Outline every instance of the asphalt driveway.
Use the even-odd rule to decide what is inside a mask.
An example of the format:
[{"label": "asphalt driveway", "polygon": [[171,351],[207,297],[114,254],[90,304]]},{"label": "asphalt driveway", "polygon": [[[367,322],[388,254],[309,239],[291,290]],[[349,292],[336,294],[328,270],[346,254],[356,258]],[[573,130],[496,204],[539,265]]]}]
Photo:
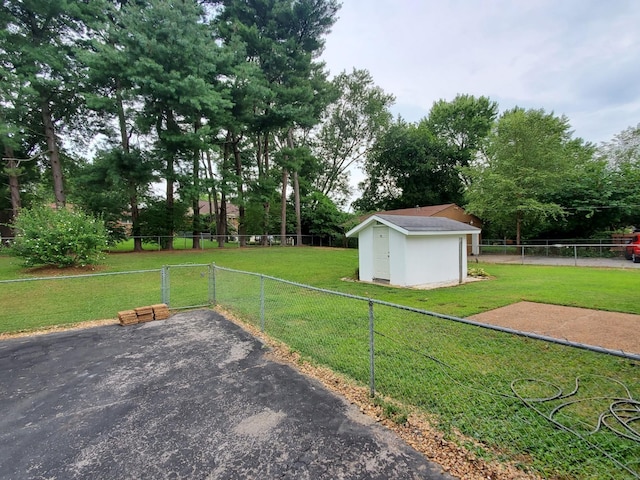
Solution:
[{"label": "asphalt driveway", "polygon": [[317,383],[287,366],[266,359],[263,344],[215,312],[206,310],[176,314],[169,320],[126,327],[109,326],[0,341],[0,479],[64,479],[75,478],[126,479],[274,479],[409,479],[418,478],[451,479],[403,442]]}]

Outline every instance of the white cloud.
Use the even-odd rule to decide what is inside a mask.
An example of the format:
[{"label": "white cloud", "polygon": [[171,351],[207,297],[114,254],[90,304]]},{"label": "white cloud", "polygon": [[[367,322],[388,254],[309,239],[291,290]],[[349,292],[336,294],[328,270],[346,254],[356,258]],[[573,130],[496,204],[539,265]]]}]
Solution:
[{"label": "white cloud", "polygon": [[409,121],[416,121],[427,114],[433,102],[441,98],[451,100],[459,93],[488,96],[499,103],[502,111],[517,105],[528,108],[540,108],[567,116],[578,136],[596,143],[609,140],[618,132],[640,122],[640,4],[637,0],[518,0],[344,0],[339,18],[328,38],[323,58],[332,74],[355,67],[368,69],[378,85],[398,99],[393,113],[399,113]]}]

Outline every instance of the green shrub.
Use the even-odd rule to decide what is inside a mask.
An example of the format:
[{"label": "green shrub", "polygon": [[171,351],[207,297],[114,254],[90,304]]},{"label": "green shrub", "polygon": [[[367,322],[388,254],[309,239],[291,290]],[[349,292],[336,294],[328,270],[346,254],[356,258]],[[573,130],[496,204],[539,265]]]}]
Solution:
[{"label": "green shrub", "polygon": [[483,268],[475,267],[470,267],[472,268],[468,268],[468,270],[467,274],[469,277],[484,278],[488,277],[489,275]]},{"label": "green shrub", "polygon": [[26,266],[54,265],[59,267],[80,266],[98,263],[102,257],[102,250],[106,247],[108,235],[103,223],[96,219],[81,212],[64,209],[55,210],[47,207],[40,207],[32,209],[23,209],[13,225],[17,235],[11,251],[16,255],[23,258]]}]

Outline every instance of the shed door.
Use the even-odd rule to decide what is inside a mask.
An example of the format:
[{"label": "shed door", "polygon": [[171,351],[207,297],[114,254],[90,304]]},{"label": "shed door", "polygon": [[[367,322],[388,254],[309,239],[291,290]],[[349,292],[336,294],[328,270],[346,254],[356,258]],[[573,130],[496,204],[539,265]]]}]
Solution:
[{"label": "shed door", "polygon": [[390,280],[389,243],[389,228],[386,226],[373,226],[373,275],[374,279],[386,280]]}]

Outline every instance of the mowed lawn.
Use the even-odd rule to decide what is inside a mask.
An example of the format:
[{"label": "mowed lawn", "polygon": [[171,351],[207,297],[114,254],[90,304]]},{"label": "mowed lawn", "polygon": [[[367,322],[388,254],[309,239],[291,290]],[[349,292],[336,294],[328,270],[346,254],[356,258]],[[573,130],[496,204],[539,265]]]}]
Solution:
[{"label": "mowed lawn", "polygon": [[[190,251],[180,250],[169,252],[117,253],[107,254],[104,263],[85,273],[104,273],[161,269],[162,265],[209,264],[267,275],[296,282],[456,316],[465,317],[524,300],[528,301],[640,314],[640,304],[637,300],[637,289],[640,284],[640,270],[558,266],[472,264],[485,270],[491,278],[459,286],[427,290],[400,288],[354,282],[358,264],[358,252],[354,249],[316,248],[249,247]],[[0,333],[41,327],[62,322],[56,315],[47,315],[47,308],[66,304],[65,318],[70,322],[103,318],[114,318],[119,310],[159,302],[160,278],[156,272],[127,276],[111,276],[82,281],[30,282],[15,284],[0,284]],[[25,269],[18,258],[0,254],[0,280],[84,273],[79,271]],[[37,318],[20,319],[19,311],[25,311],[36,297],[47,301],[39,305]]]}]

